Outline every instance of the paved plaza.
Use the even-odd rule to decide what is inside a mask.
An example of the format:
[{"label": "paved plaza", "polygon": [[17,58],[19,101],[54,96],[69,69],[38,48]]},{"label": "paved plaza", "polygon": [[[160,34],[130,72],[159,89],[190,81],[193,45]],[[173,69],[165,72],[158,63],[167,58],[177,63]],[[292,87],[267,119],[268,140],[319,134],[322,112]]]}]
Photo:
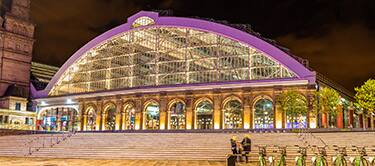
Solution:
[{"label": "paved plaza", "polygon": [[152,160],[116,160],[94,159],[62,159],[40,158],[33,158],[11,157],[0,157],[1,166],[225,166],[225,162],[205,161],[178,161],[158,160],[160,161]]}]

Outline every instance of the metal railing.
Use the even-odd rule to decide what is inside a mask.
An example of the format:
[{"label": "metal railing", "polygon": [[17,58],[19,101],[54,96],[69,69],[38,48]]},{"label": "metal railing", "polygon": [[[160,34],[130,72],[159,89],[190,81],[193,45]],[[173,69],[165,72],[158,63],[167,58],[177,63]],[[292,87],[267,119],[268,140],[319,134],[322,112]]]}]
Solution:
[{"label": "metal railing", "polygon": [[24,155],[26,156],[30,156],[35,152],[39,151],[40,149],[49,147],[50,148],[54,147],[54,146],[59,144],[71,137],[77,132],[75,131],[71,131],[67,132],[57,133],[41,134],[37,136],[31,136],[32,139],[24,144],[26,146],[28,150],[27,154]]}]

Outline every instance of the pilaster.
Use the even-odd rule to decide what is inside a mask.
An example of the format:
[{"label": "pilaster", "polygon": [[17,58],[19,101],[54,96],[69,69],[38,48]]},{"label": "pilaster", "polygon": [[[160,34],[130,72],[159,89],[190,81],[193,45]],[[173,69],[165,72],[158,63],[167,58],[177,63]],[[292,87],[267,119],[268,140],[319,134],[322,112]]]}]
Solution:
[{"label": "pilaster", "polygon": [[193,97],[191,96],[187,96],[185,100],[186,102],[186,129],[193,129],[194,127],[194,120],[193,118],[194,114]]},{"label": "pilaster", "polygon": [[168,110],[167,102],[168,102],[167,98],[163,96],[160,97],[159,104],[159,109],[160,113],[159,118],[159,129],[161,130],[168,129],[169,124],[168,113],[166,112],[168,112],[167,108]]},{"label": "pilaster", "polygon": [[102,119],[102,115],[101,117],[103,107],[103,103],[100,99],[100,101],[97,101],[96,106],[97,110],[96,111],[96,127],[95,127],[97,131],[98,131],[102,130],[101,125]]},{"label": "pilaster", "polygon": [[215,93],[213,96],[213,110],[214,108],[213,115],[214,129],[222,129],[223,127],[223,122],[222,118],[223,114],[223,109],[222,111],[221,104],[222,98],[220,93]]},{"label": "pilaster", "polygon": [[251,112],[252,114],[251,107],[250,98],[249,94],[245,94],[247,93],[243,94],[242,99],[243,97],[243,108],[244,106],[243,113],[243,123],[244,129],[250,129],[251,125]]},{"label": "pilaster", "polygon": [[121,124],[121,115],[122,107],[122,103],[121,99],[117,99],[116,102],[116,110],[115,125],[115,130],[120,130]]},{"label": "pilaster", "polygon": [[138,98],[135,99],[135,128],[136,130],[140,130],[144,129],[143,122],[143,107],[142,103],[143,103],[142,99],[138,97]]}]

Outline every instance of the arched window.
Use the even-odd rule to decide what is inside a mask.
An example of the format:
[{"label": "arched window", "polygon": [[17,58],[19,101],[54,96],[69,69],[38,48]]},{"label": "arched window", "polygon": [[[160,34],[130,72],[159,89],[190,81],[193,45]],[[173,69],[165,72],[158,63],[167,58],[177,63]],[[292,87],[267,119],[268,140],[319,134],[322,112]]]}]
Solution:
[{"label": "arched window", "polygon": [[86,130],[91,131],[95,130],[96,122],[96,115],[95,110],[91,107],[90,107],[87,113],[87,123]]},{"label": "arched window", "polygon": [[171,107],[170,108],[170,123],[171,129],[185,129],[185,111],[186,113],[185,104],[182,102],[178,101],[178,102],[173,103]]},{"label": "arched window", "polygon": [[133,105],[132,104],[128,104],[124,107],[125,109],[125,129],[134,130],[135,128],[135,110]]},{"label": "arched window", "polygon": [[[286,127],[289,128],[306,128],[307,126],[307,112],[298,111],[300,113],[288,111],[286,113]],[[307,109],[307,107],[306,98],[302,95],[297,93],[298,95],[298,97],[293,98],[289,98],[290,102],[294,103],[293,104],[293,109],[296,110],[300,110]]]},{"label": "arched window", "polygon": [[242,116],[242,105],[240,101],[233,99],[235,100],[231,100],[225,103],[224,108],[224,129],[237,129],[242,128],[242,121],[243,123]]},{"label": "arched window", "polygon": [[147,105],[145,109],[145,129],[151,130],[155,129],[159,129],[160,121],[160,115],[159,104],[152,102]]},{"label": "arched window", "polygon": [[203,100],[197,104],[195,112],[196,114],[196,129],[213,129],[213,104],[208,100]]},{"label": "arched window", "polygon": [[262,98],[264,99],[260,99],[255,103],[254,108],[254,128],[274,128],[274,115],[273,104],[271,100]]},{"label": "arched window", "polygon": [[106,112],[107,113],[106,117],[105,126],[105,130],[115,130],[116,120],[116,107],[113,105],[111,105],[107,107]]},{"label": "arched window", "polygon": [[152,18],[144,16],[137,18],[133,23],[132,25],[134,29],[135,28],[142,26],[145,26],[155,24],[155,22]]}]

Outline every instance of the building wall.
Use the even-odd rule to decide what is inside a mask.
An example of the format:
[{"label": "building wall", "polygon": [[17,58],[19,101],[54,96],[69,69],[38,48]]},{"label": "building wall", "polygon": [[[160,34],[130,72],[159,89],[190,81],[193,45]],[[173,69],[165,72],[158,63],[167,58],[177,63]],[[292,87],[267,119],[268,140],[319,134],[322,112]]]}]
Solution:
[{"label": "building wall", "polygon": [[[94,97],[82,99],[79,101],[78,112],[77,130],[87,130],[88,112],[93,109],[96,115],[95,123],[95,130],[105,130],[105,122],[107,118],[109,105],[115,106],[116,112],[116,125],[115,130],[126,130],[124,118],[125,119],[126,114],[124,108],[129,104],[133,105],[135,109],[135,129],[141,130],[145,128],[145,109],[150,102],[155,102],[159,104],[160,114],[159,130],[170,129],[170,109],[172,104],[177,101],[181,101],[185,104],[186,114],[185,129],[197,129],[195,110],[198,103],[204,99],[211,101],[213,105],[213,129],[224,129],[224,104],[232,99],[240,101],[242,108],[242,128],[246,129],[250,129],[254,128],[254,105],[259,99],[264,98],[270,99],[273,103],[274,117],[274,128],[285,128],[286,115],[281,111],[276,101],[278,96],[285,90],[290,89],[297,89],[302,95],[306,97],[308,101],[315,90],[305,86],[298,87],[274,87],[264,88],[219,90],[194,91],[174,92],[163,92],[152,94],[145,94],[118,96],[111,96],[99,98]],[[307,116],[308,127],[315,128],[316,126],[316,117],[309,114]],[[38,121],[42,121],[42,117],[38,116]],[[311,108],[310,103],[307,103],[310,110]],[[308,124],[314,124],[311,126]]]},{"label": "building wall", "polygon": [[34,25],[30,20],[30,0],[13,0],[11,4],[11,8],[2,16],[1,23],[2,27],[0,29],[0,96],[2,96],[10,84],[15,84],[24,88],[28,91],[29,87],[30,70],[32,55],[34,29]]}]

